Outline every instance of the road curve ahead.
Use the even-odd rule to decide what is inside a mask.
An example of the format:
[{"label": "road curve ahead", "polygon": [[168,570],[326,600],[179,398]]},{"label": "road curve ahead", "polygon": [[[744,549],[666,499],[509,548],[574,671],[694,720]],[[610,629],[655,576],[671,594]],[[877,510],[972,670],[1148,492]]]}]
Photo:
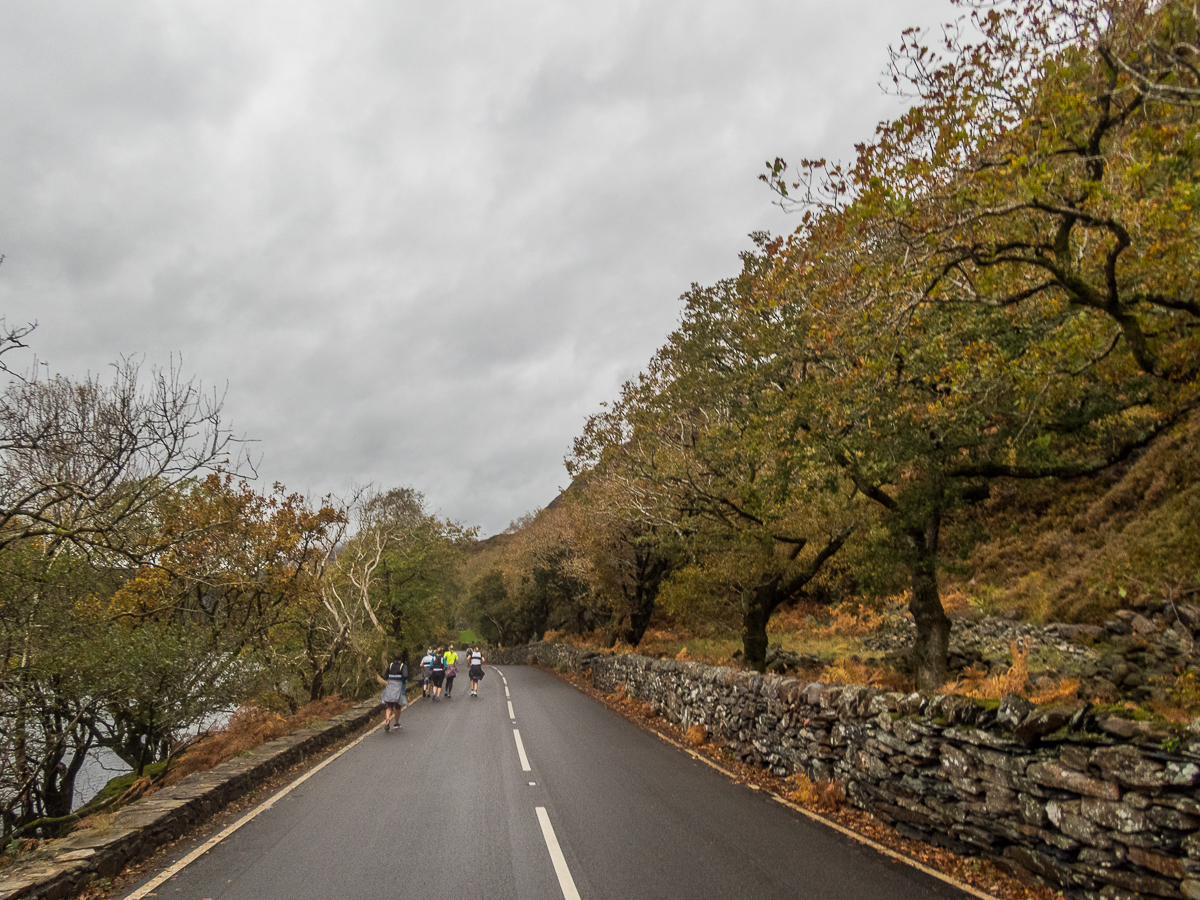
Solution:
[{"label": "road curve ahead", "polygon": [[462,677],[451,701],[415,703],[403,716],[403,727],[390,733],[375,730],[162,883],[146,883],[128,897],[228,900],[334,900],[338,898],[466,898],[473,900],[581,900],[817,898],[824,900],[890,900],[967,897],[947,884],[887,858],[740,785],[639,728],[545,672],[527,667],[489,668],[476,699]]}]

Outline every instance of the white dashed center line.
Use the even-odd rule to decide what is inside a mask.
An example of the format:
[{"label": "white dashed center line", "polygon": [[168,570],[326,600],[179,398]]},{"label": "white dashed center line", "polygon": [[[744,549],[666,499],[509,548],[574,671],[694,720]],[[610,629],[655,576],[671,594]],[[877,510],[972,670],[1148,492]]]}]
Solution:
[{"label": "white dashed center line", "polygon": [[[555,833],[546,809],[540,806],[535,808],[544,839],[563,895],[564,900],[580,900],[579,894]],[[518,754],[523,772],[531,772],[531,767],[522,740],[519,729],[514,728],[513,733]],[[506,677],[500,672],[504,684],[510,720],[515,721],[515,714]],[[538,784],[534,781],[529,781],[528,785],[532,787]]]},{"label": "white dashed center line", "polygon": [[531,769],[526,752],[521,739],[520,733],[518,729],[514,729],[514,736],[519,757],[523,771],[527,772],[531,771]]},{"label": "white dashed center line", "polygon": [[536,807],[536,811],[545,841],[565,900],[580,900],[580,896],[577,890],[555,834],[545,807]]}]

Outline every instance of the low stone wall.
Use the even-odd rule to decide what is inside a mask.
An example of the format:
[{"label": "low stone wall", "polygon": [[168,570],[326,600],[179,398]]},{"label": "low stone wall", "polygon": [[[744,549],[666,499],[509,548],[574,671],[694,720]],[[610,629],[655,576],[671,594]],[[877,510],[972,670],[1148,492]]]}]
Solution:
[{"label": "low stone wall", "polygon": [[324,723],[306,728],[271,742],[208,771],[191,775],[174,785],[118,810],[107,827],[78,830],[67,837],[42,844],[29,860],[23,861],[0,874],[0,900],[57,900],[75,895],[94,879],[115,876],[128,865],[149,856],[162,845],[182,836],[187,830],[280,772],[368,723],[382,707],[374,700],[359,705]]},{"label": "low stone wall", "polygon": [[666,718],[684,727],[703,725],[712,737],[732,748],[743,760],[765,766],[781,776],[802,772],[814,780],[835,779],[844,784],[850,802],[894,826],[904,836],[945,846],[960,853],[987,856],[1012,873],[1031,872],[1073,898],[1200,897],[1200,756],[1187,752],[1171,753],[1114,736],[1122,728],[1092,719],[1086,707],[1037,709],[1014,697],[997,706],[956,697],[893,693],[866,687],[819,684],[680,661],[588,654],[575,648],[535,645],[489,656],[489,662],[590,668],[595,687],[608,692],[623,684],[629,695],[655,706]]},{"label": "low stone wall", "polygon": [[588,660],[601,656],[595,652],[557,643],[536,643],[514,648],[490,650],[484,655],[488,664],[503,665],[537,665],[553,668],[583,669]]}]

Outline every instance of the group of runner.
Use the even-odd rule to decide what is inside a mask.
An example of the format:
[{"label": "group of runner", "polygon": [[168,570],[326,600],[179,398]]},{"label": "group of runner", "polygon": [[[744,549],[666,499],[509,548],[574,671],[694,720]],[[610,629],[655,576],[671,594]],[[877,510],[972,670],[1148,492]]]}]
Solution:
[{"label": "group of runner", "polygon": [[[447,700],[452,699],[454,681],[458,673],[457,665],[461,657],[451,644],[448,649],[444,647],[430,648],[420,662],[423,678],[423,696],[438,703],[444,694]],[[401,710],[408,705],[406,694],[407,682],[409,675],[407,650],[397,653],[379,680],[386,685],[381,700],[385,709],[384,730],[389,732],[393,725],[398,728]],[[478,682],[484,677],[483,665],[485,661],[481,648],[465,648],[465,658],[469,668],[468,674],[471,682],[471,697],[478,697]]]}]

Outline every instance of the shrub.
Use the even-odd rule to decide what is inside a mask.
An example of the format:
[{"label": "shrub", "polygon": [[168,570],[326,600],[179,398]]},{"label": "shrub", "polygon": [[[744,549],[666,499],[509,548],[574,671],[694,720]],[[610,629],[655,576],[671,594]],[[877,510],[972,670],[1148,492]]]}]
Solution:
[{"label": "shrub", "polygon": [[788,779],[794,786],[787,799],[805,808],[818,812],[833,812],[845,805],[845,792],[841,784],[833,780],[821,780],[814,782],[804,773],[796,773]]},{"label": "shrub", "polygon": [[223,727],[202,736],[182,754],[177,764],[170,769],[163,782],[163,786],[175,784],[187,775],[207,770],[271,741],[322,720],[327,720],[349,708],[353,704],[335,695],[308,704],[291,716],[285,717],[278,713],[254,707],[244,707],[237,710]]}]

